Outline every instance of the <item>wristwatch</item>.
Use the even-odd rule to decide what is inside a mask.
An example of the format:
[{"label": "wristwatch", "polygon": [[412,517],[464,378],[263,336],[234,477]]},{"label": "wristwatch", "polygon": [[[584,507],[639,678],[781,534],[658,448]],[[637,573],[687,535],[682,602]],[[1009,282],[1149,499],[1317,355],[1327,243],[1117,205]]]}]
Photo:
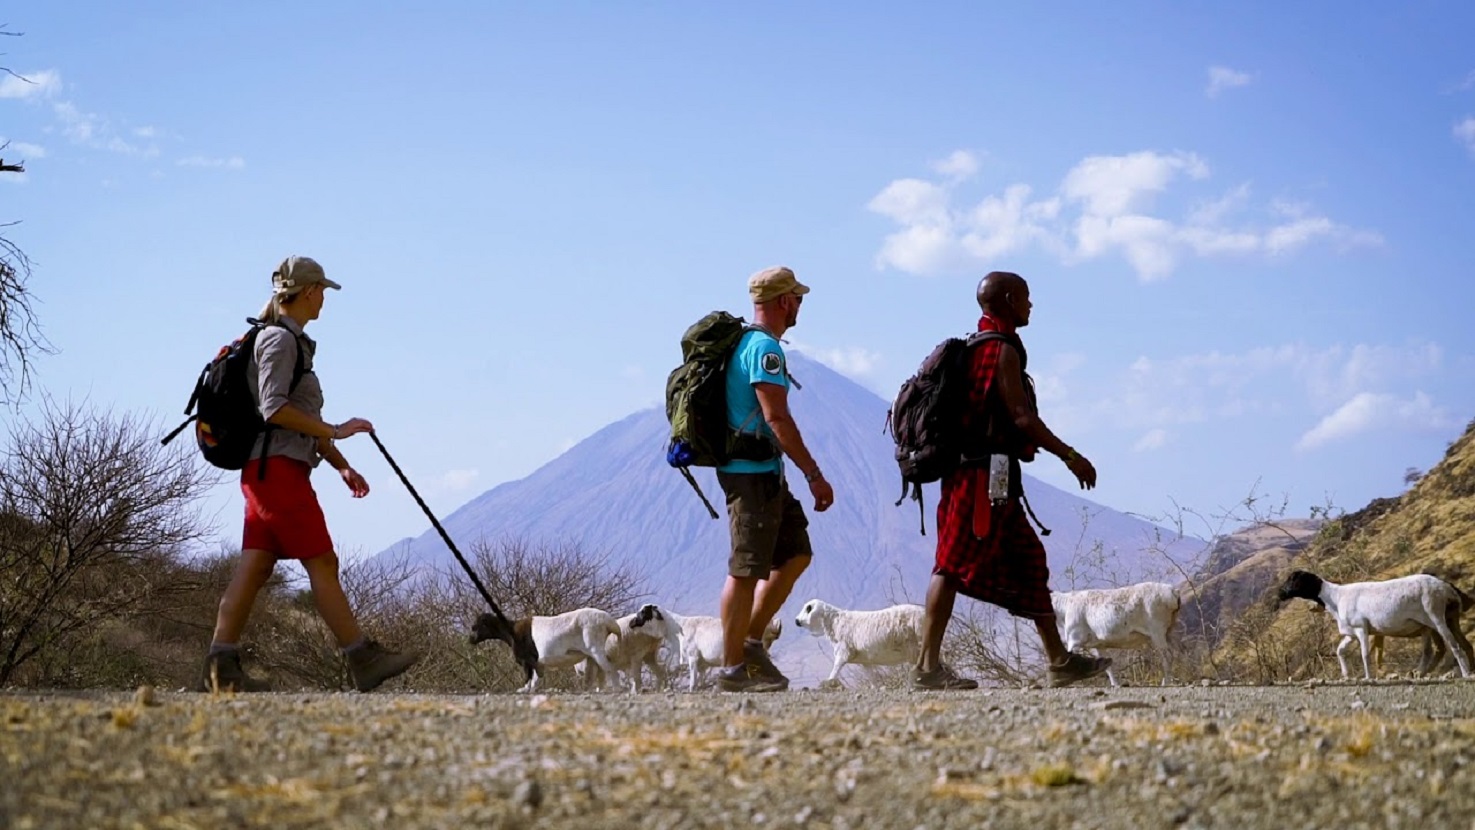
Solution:
[{"label": "wristwatch", "polygon": [[815,467],[811,472],[804,474],[805,481],[808,483],[813,483],[823,478],[823,474],[819,467]]}]

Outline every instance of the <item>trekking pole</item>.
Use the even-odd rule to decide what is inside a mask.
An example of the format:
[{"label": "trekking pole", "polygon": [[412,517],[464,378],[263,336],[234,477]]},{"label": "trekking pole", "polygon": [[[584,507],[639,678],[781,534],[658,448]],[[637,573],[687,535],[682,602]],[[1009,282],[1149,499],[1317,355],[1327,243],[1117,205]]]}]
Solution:
[{"label": "trekking pole", "polygon": [[510,627],[511,623],[493,599],[486,588],[467,561],[462,555],[447,532],[436,518],[374,432],[370,430],[368,434],[432,524],[439,533],[495,615]]},{"label": "trekking pole", "polygon": [[679,469],[682,474],[696,492],[703,503],[712,519],[718,519],[719,515],[714,508],[687,467],[680,467]]}]

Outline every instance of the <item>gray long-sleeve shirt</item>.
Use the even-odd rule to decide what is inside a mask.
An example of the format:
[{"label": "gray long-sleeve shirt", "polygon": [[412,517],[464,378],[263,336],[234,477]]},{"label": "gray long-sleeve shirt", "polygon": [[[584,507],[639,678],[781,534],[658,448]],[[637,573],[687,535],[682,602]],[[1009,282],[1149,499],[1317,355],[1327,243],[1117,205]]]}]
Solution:
[{"label": "gray long-sleeve shirt", "polygon": [[[279,325],[266,326],[257,336],[248,375],[251,390],[262,417],[269,420],[283,405],[290,403],[308,415],[321,418],[324,400],[321,384],[313,369],[316,342],[304,334],[300,325],[290,317],[282,316]],[[303,461],[315,467],[322,458],[317,450],[317,439],[306,434],[282,428],[270,430],[270,443],[267,455],[284,456]],[[290,386],[300,343],[304,351],[304,372],[295,389]],[[266,432],[256,439],[251,458],[258,457]]]}]

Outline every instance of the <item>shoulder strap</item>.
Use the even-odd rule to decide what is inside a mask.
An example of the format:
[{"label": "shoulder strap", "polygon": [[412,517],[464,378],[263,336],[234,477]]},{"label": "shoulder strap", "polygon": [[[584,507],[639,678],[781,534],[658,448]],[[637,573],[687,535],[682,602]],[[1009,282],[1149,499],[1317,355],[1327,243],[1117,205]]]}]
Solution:
[{"label": "shoulder strap", "polygon": [[248,323],[252,324],[255,329],[263,328],[269,325],[279,327],[293,334],[297,347],[292,378],[289,384],[289,393],[294,390],[306,373],[304,351],[302,342],[303,336],[295,332],[280,322],[264,323],[254,318],[247,318]]},{"label": "shoulder strap", "polygon": [[989,341],[999,341],[1007,343],[1014,347],[1020,356],[1021,370],[1024,370],[1027,364],[1027,353],[1023,346],[1022,341],[1017,335],[993,330],[981,331],[971,333],[966,339],[968,349]]}]

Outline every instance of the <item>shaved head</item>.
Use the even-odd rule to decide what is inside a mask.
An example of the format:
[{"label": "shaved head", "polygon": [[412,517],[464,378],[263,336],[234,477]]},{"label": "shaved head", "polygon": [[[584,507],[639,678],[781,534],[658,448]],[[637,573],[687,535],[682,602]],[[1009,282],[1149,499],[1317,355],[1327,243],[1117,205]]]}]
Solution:
[{"label": "shaved head", "polygon": [[1006,296],[1027,291],[1027,284],[1023,278],[1012,272],[995,271],[987,274],[978,285],[976,296],[980,308],[985,311],[998,310],[1007,303]]}]

